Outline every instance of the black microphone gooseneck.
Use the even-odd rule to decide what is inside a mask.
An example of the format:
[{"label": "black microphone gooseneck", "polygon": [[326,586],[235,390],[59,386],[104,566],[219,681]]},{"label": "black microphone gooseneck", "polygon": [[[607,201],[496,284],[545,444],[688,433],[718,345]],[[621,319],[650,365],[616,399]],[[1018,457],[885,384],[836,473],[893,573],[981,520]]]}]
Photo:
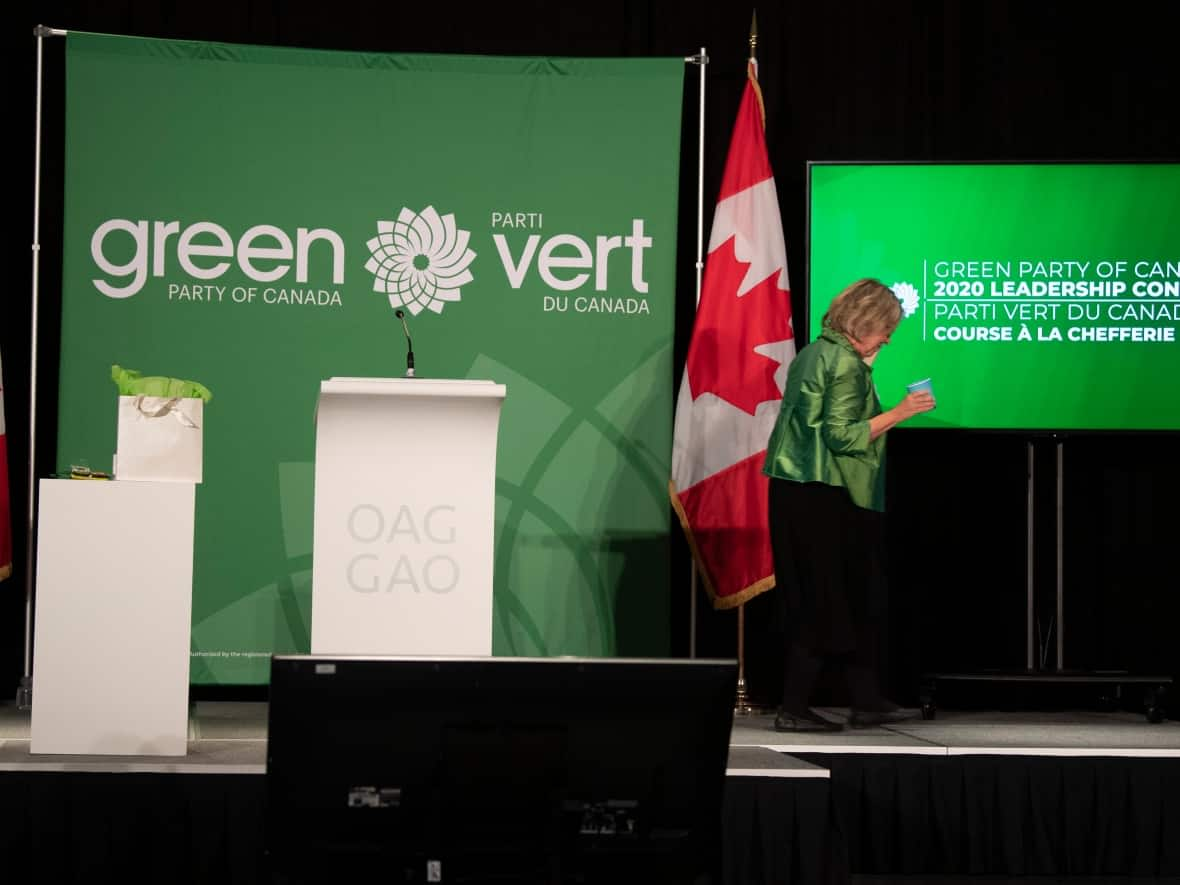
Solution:
[{"label": "black microphone gooseneck", "polygon": [[415,373],[414,368],[414,358],[412,346],[412,342],[405,317],[405,312],[398,308],[394,313],[401,322],[407,343],[406,370],[405,377],[410,378],[414,377]]}]

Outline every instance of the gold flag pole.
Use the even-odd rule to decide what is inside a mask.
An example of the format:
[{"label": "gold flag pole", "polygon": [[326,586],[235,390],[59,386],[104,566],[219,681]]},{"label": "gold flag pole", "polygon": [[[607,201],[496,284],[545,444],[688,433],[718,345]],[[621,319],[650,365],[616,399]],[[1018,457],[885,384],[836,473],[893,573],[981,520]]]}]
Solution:
[{"label": "gold flag pole", "polygon": [[[738,675],[734,711],[735,715],[747,716],[757,712],[749,703],[745,675],[745,643],[744,638],[745,602],[738,605],[737,624],[737,649]],[[756,60],[757,29],[755,8],[752,14],[751,30],[749,38],[750,56],[751,60]]]},{"label": "gold flag pole", "polygon": [[734,711],[735,715],[746,716],[753,714],[755,710],[749,703],[746,685],[744,659],[744,602],[738,606],[738,648],[737,652],[738,660],[738,675]]}]

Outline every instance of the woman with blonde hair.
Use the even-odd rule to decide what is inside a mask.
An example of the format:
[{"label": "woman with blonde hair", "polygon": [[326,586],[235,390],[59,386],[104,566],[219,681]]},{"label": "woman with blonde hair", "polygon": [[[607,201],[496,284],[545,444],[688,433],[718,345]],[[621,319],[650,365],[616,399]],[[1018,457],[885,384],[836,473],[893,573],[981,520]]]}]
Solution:
[{"label": "woman with blonde hair", "polygon": [[777,731],[839,731],[843,726],[816,713],[809,705],[813,688],[825,663],[843,663],[851,702],[849,726],[864,727],[909,718],[918,712],[898,707],[882,695],[875,665],[876,637],[884,621],[885,590],[883,513],[884,509],[885,432],[902,422],[935,407],[930,392],[908,393],[896,406],[883,411],[872,381],[872,364],[902,319],[901,305],[891,289],[874,279],[861,279],[840,292],[824,316],[822,334],[798,353],[790,366],[780,411],[769,441],[763,472],[771,478],[769,496],[770,535],[780,604],[784,605],[787,635],[782,703],[774,724]]}]

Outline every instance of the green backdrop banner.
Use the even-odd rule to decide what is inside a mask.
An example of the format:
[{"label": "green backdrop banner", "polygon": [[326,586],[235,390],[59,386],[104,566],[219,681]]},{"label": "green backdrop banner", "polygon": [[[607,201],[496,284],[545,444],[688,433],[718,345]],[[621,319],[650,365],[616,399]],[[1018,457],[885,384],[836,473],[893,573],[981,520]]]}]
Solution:
[{"label": "green backdrop banner", "polygon": [[668,654],[668,511],[675,235],[683,64],[682,59],[563,59],[361,54],[72,34],[67,39],[66,173],[58,466],[109,467],[115,444],[117,390],[109,377],[111,364],[204,383],[214,394],[204,417],[204,481],[197,494],[192,643],[194,683],[264,683],[271,653],[309,649],[315,406],[321,379],[334,376],[389,377],[404,373],[406,345],[394,308],[407,310],[419,377],[487,378],[507,385],[498,450],[494,651],[502,655]]}]

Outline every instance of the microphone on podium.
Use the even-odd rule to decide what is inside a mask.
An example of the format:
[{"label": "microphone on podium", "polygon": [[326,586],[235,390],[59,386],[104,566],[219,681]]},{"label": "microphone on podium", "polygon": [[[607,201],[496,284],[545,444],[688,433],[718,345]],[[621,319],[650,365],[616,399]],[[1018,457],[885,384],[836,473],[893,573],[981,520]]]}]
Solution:
[{"label": "microphone on podium", "polygon": [[414,368],[414,358],[412,346],[412,342],[405,317],[405,312],[398,308],[394,313],[401,322],[407,343],[406,370],[405,377],[410,378],[414,377],[415,373]]}]

